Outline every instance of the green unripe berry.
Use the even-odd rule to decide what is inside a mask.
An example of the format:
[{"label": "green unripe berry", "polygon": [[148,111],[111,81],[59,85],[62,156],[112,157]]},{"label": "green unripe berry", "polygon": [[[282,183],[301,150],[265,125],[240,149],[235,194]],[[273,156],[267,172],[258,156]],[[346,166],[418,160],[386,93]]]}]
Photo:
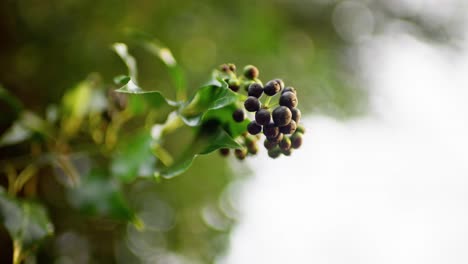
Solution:
[{"label": "green unripe berry", "polygon": [[289,150],[291,147],[292,142],[291,142],[290,138],[286,137],[282,137],[284,138],[279,142],[279,147],[283,150]]},{"label": "green unripe berry", "polygon": [[228,67],[231,72],[235,72],[236,71],[236,67],[235,64],[230,63],[229,65],[228,63]]},{"label": "green unripe berry", "polygon": [[303,134],[298,132],[297,132],[291,136],[291,147],[295,149],[298,149],[302,144],[302,138]]},{"label": "green unripe berry", "polygon": [[230,151],[228,148],[223,148],[219,149],[219,151],[220,155],[224,156],[224,157],[229,155]]},{"label": "green unripe berry", "polygon": [[298,127],[297,125],[297,130],[295,130],[299,133],[300,133],[304,134],[305,132],[305,127],[303,125],[299,125]]},{"label": "green unripe berry", "polygon": [[220,65],[220,71],[224,72],[226,73],[230,71],[229,66],[227,64],[224,64]]},{"label": "green unripe berry", "polygon": [[255,112],[259,110],[260,108],[260,102],[257,97],[249,96],[244,103],[244,106],[247,111],[251,112]]},{"label": "green unripe berry", "polygon": [[258,78],[259,74],[259,69],[252,65],[248,65],[244,67],[244,76],[248,79],[252,80],[256,78]]},{"label": "green unripe berry", "polygon": [[285,106],[289,108],[293,108],[297,106],[298,102],[297,97],[294,93],[290,92],[285,92],[280,96],[279,103],[281,106]]},{"label": "green unripe berry", "polygon": [[247,143],[246,144],[248,152],[249,153],[254,155],[258,153],[258,146],[256,141],[250,141]]},{"label": "green unripe berry", "polygon": [[237,159],[242,160],[244,160],[247,155],[247,149],[245,148],[241,148],[243,149],[235,149],[234,153]]},{"label": "green unripe berry", "polygon": [[268,150],[275,148],[278,145],[277,142],[274,142],[267,139],[265,139],[264,143],[264,147]]},{"label": "green unripe berry", "polygon": [[240,88],[240,81],[237,79],[230,79],[228,83],[230,89],[235,92],[238,92]]},{"label": "green unripe berry", "polygon": [[261,84],[255,82],[251,84],[250,84],[248,88],[248,94],[249,96],[253,96],[258,98],[262,95],[263,91],[263,88]]},{"label": "green unripe berry", "polygon": [[291,149],[285,150],[281,149],[281,153],[286,156],[290,156],[292,154],[292,150]]},{"label": "green unripe berry", "polygon": [[292,119],[292,113],[290,109],[284,106],[279,106],[274,110],[272,114],[273,120],[276,126],[280,127],[283,126],[288,125]]},{"label": "green unripe berry", "polygon": [[247,130],[251,135],[255,135],[259,134],[262,130],[262,127],[255,122],[257,121],[251,121],[247,126]]},{"label": "green unripe berry", "polygon": [[266,109],[261,109],[257,111],[255,115],[255,119],[257,123],[257,124],[262,125],[268,125],[266,124],[270,123],[271,117],[271,113]]},{"label": "green unripe berry", "polygon": [[281,154],[281,150],[280,149],[276,147],[277,148],[275,148],[268,150],[268,156],[274,159],[278,158]]}]

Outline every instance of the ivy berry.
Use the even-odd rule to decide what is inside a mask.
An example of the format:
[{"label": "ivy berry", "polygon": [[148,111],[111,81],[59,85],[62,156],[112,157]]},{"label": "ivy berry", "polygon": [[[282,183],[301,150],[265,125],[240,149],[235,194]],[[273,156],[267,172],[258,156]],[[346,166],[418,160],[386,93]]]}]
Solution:
[{"label": "ivy berry", "polygon": [[260,108],[260,102],[257,97],[252,96],[250,96],[245,100],[244,105],[245,109],[250,112],[255,112],[259,110]]},{"label": "ivy berry", "polygon": [[257,121],[251,121],[247,126],[247,130],[251,135],[255,135],[259,134],[262,130],[262,127],[255,122]]},{"label": "ivy berry", "polygon": [[276,80],[270,80],[272,81],[267,82],[265,86],[264,87],[264,93],[267,95],[272,96],[281,91],[281,83]]},{"label": "ivy berry", "polygon": [[235,149],[234,153],[237,159],[242,160],[244,160],[246,158],[247,154],[247,150],[246,148],[243,148],[239,149]]},{"label": "ivy berry", "polygon": [[289,124],[291,122],[292,118],[292,114],[291,110],[287,107],[283,106],[279,106],[274,110],[272,115],[273,117],[274,124],[279,127],[285,126]]},{"label": "ivy berry", "polygon": [[253,80],[259,77],[259,72],[258,68],[252,65],[246,65],[244,69],[244,76],[248,79]]},{"label": "ivy berry", "polygon": [[287,137],[283,137],[283,138],[279,143],[279,148],[280,146],[281,150],[285,150],[286,151],[290,149],[292,144],[291,139]]},{"label": "ivy berry", "polygon": [[245,111],[244,113],[243,109],[237,109],[233,112],[232,116],[235,121],[240,123],[240,122],[244,121],[245,117]]},{"label": "ivy berry", "polygon": [[257,123],[257,124],[262,125],[268,125],[266,124],[270,123],[271,117],[270,111],[269,111],[266,109],[261,109],[257,111],[255,115],[255,119]]},{"label": "ivy berry", "polygon": [[276,123],[271,122],[266,125],[263,126],[263,131],[264,135],[268,138],[275,138],[279,133],[279,128],[274,124]]},{"label": "ivy berry", "polygon": [[295,108],[297,106],[298,102],[296,94],[293,93],[288,91],[284,93],[280,96],[279,103],[281,106],[285,106],[291,109],[291,108]]},{"label": "ivy berry", "polygon": [[299,132],[294,134],[291,137],[291,147],[295,149],[301,148],[300,147],[302,144],[302,136],[303,134]]},{"label": "ivy berry", "polygon": [[248,95],[251,96],[258,98],[262,95],[263,91],[263,88],[261,84],[257,83],[253,82],[255,83],[250,84],[248,88]]},{"label": "ivy berry", "polygon": [[288,134],[292,134],[296,131],[297,127],[297,125],[295,121],[293,120],[291,120],[289,124],[285,126],[280,127],[279,129],[281,133]]},{"label": "ivy berry", "polygon": [[296,123],[298,125],[300,121],[301,117],[301,111],[297,108],[294,108],[290,109],[292,114],[292,118]]},{"label": "ivy berry", "polygon": [[293,92],[291,93],[297,94],[296,89],[293,87],[286,87],[282,92],[282,94],[286,92]]}]

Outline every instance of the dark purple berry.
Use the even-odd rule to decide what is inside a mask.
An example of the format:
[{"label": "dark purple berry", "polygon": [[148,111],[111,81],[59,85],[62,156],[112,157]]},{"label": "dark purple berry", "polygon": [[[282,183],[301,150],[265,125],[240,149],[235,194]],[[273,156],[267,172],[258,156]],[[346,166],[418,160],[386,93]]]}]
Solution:
[{"label": "dark purple berry", "polygon": [[233,112],[232,116],[233,118],[236,122],[240,122],[244,121],[245,117],[245,112],[241,109],[237,109]]},{"label": "dark purple berry", "polygon": [[281,133],[288,134],[292,134],[296,131],[297,127],[297,125],[295,121],[293,120],[291,120],[289,124],[285,126],[279,128]]},{"label": "dark purple berry", "polygon": [[262,127],[255,122],[256,121],[251,121],[247,126],[247,130],[251,135],[255,135],[261,132],[262,131]]},{"label": "dark purple berry", "polygon": [[291,110],[290,108],[292,115],[292,119],[297,123],[295,124],[299,125],[299,122],[301,118],[301,111],[297,108],[293,108]]},{"label": "dark purple berry", "polygon": [[279,143],[284,137],[285,136],[281,133],[280,133],[275,137],[267,137],[268,140],[275,143]]},{"label": "dark purple berry", "polygon": [[235,149],[234,153],[237,159],[242,160],[244,160],[247,155],[247,149],[243,148],[241,149]]},{"label": "dark purple berry", "polygon": [[280,127],[283,126],[288,125],[292,119],[292,114],[290,109],[284,106],[279,106],[274,110],[272,114],[273,120],[276,126]]},{"label": "dark purple berry", "polygon": [[286,137],[282,137],[284,138],[279,142],[279,147],[283,150],[289,150],[291,147],[292,142],[291,142],[290,138]]},{"label": "dark purple berry", "polygon": [[247,111],[251,112],[255,112],[259,110],[260,108],[260,102],[257,97],[249,96],[244,103],[244,106]]},{"label": "dark purple berry", "polygon": [[254,66],[252,65],[248,65],[244,67],[244,76],[248,79],[252,79],[250,80],[256,79],[259,75],[259,70]]},{"label": "dark purple berry", "polygon": [[266,125],[269,123],[270,123],[271,118],[271,114],[268,110],[264,109],[261,109],[256,112],[255,117],[256,122],[260,125]]},{"label": "dark purple berry", "polygon": [[257,83],[253,83],[249,85],[248,90],[248,94],[249,96],[253,96],[259,98],[261,96],[263,92],[263,88],[261,84]]},{"label": "dark purple berry", "polygon": [[270,96],[272,96],[279,92],[281,89],[281,84],[275,80],[273,80],[268,82],[267,82],[265,86],[264,87],[264,93]]},{"label": "dark purple berry", "polygon": [[264,143],[264,147],[268,150],[275,148],[278,144],[277,142],[274,142],[267,139],[265,139]]},{"label": "dark purple berry", "polygon": [[291,92],[297,95],[296,89],[293,87],[287,87],[281,92],[283,93],[287,92]]},{"label": "dark purple berry", "polygon": [[277,79],[273,80],[276,81],[280,86],[280,90],[283,90],[284,88],[284,83],[282,79]]},{"label": "dark purple berry", "polygon": [[291,92],[285,92],[280,96],[279,103],[281,106],[285,106],[289,108],[293,108],[297,106],[298,102],[297,98],[295,94]]},{"label": "dark purple berry", "polygon": [[275,159],[276,158],[278,158],[281,154],[281,149],[277,148],[273,148],[273,149],[268,150],[268,156]]},{"label": "dark purple berry", "polygon": [[219,153],[223,156],[228,156],[230,151],[229,150],[228,148],[221,148],[220,150],[219,148]]},{"label": "dark purple berry", "polygon": [[263,132],[265,136],[269,138],[273,138],[277,136],[279,133],[279,128],[272,122],[271,122],[268,124],[263,126]]},{"label": "dark purple berry", "polygon": [[298,149],[302,144],[302,133],[296,133],[291,136],[291,147],[295,149]]}]

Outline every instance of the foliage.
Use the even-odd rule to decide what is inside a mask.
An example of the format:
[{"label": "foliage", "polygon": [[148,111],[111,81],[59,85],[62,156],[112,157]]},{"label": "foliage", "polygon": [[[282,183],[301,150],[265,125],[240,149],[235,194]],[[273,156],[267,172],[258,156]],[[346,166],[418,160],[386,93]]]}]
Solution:
[{"label": "foliage", "polygon": [[[292,2],[242,1],[223,3],[212,1],[90,1],[35,2],[27,0],[0,2],[0,31],[2,35],[0,54],[0,81],[4,88],[0,89],[0,185],[5,187],[9,198],[42,204],[54,226],[55,234],[36,248],[38,263],[50,263],[70,260],[75,263],[143,263],[176,259],[182,263],[213,263],[229,243],[228,235],[236,215],[228,195],[233,184],[246,173],[243,166],[227,166],[230,161],[217,156],[205,154],[224,144],[234,147],[233,139],[240,135],[247,123],[233,123],[230,117],[235,107],[233,93],[223,88],[226,84],[215,78],[206,78],[213,66],[228,61],[241,65],[253,62],[261,68],[263,76],[274,79],[273,73],[280,73],[300,88],[304,111],[324,112],[339,117],[346,117],[361,110],[360,93],[342,63],[342,43],[335,33],[329,16],[335,6],[314,2],[298,5]],[[125,66],[109,47],[115,41],[127,43],[127,55],[131,55],[140,67],[137,73],[126,72]],[[200,127],[209,119],[222,120],[223,124],[210,134],[200,134]],[[172,50],[145,34],[125,29],[133,26],[157,34]],[[8,232],[0,227],[0,247],[10,249]],[[11,250],[0,250],[0,262],[8,263]],[[216,93],[221,101],[209,100]],[[129,92],[129,86],[141,88]],[[173,177],[183,172],[183,177]],[[112,92],[120,87],[120,93]]]},{"label": "foliage", "polygon": [[[24,202],[16,198],[27,186],[40,170],[53,167],[56,175],[64,185],[67,199],[70,205],[86,215],[107,216],[115,220],[129,221],[139,230],[145,229],[145,223],[129,205],[123,192],[124,185],[136,182],[139,178],[156,180],[172,178],[187,171],[196,157],[210,153],[221,148],[241,148],[238,138],[246,129],[247,120],[239,123],[232,120],[232,112],[245,96],[232,91],[217,70],[213,73],[212,79],[187,98],[184,78],[177,63],[168,49],[144,39],[142,44],[166,64],[173,78],[177,93],[175,99],[168,99],[159,91],[144,90],[138,85],[136,60],[128,51],[127,45],[118,42],[112,47],[125,63],[129,74],[117,76],[114,80],[120,87],[114,91],[104,88],[98,75],[94,74],[79,83],[64,95],[60,106],[54,107],[46,117],[41,117],[22,107],[18,100],[4,89],[0,90],[3,99],[17,115],[17,119],[0,139],[3,146],[28,143],[36,158],[24,168],[18,160],[6,160],[9,194],[2,190],[0,208],[3,224],[14,241],[14,263],[19,263],[34,251],[44,238],[52,233],[52,223],[42,205],[37,203]],[[178,133],[184,134],[185,142],[171,149],[166,145],[167,138]],[[85,136],[92,149],[82,142]],[[106,167],[94,160],[105,160]]]}]

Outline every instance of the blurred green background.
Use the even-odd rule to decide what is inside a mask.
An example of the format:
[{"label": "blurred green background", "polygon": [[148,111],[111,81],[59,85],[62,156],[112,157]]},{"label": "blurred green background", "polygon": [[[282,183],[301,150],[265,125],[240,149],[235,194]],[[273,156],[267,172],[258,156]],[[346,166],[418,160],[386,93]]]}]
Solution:
[{"label": "blurred green background", "polygon": [[[105,0],[99,1],[55,0],[7,0],[0,2],[0,83],[23,102],[25,107],[44,117],[49,105],[58,105],[67,91],[96,72],[100,77],[102,85],[112,89],[112,77],[126,72],[126,67],[110,48],[113,42],[127,42],[126,29],[137,29],[156,37],[168,46],[186,73],[190,91],[194,90],[209,79],[212,69],[223,63],[235,63],[239,68],[254,63],[260,70],[260,78],[264,81],[278,77],[299,90],[302,113],[324,113],[339,118],[347,118],[366,112],[366,94],[354,76],[359,66],[351,64],[345,49],[354,42],[341,38],[333,22],[333,13],[339,1],[141,1]],[[122,186],[111,177],[90,184],[83,194],[70,194],[52,170],[41,170],[36,198],[45,204],[55,227],[55,236],[38,249],[37,263],[212,263],[229,247],[229,233],[237,218],[235,206],[236,183],[248,174],[248,169],[237,161],[223,159],[215,153],[198,158],[187,172],[173,179],[160,182],[142,179]],[[160,90],[170,97],[175,97],[167,71],[162,63],[142,50],[130,45],[130,50],[136,57],[139,68],[140,86],[150,90]],[[140,233],[135,227],[109,215],[106,201],[119,201],[124,196],[130,208],[135,211],[148,228]],[[0,263],[8,263],[11,256],[11,242],[5,230],[0,229]],[[379,1],[373,2],[367,1],[374,10],[380,10],[367,33],[373,34],[381,20],[393,15],[380,7]],[[22,145],[0,149],[0,159],[6,160],[20,156],[26,151]],[[102,202],[101,208],[76,209],[76,197]],[[86,171],[93,158],[77,156],[72,159],[80,171]],[[13,121],[3,109],[0,130],[5,131]],[[106,161],[92,160],[94,164],[108,165]],[[114,185],[122,189],[120,194],[114,194]],[[2,174],[1,186],[7,183]],[[360,13],[349,13],[356,16]]]}]

